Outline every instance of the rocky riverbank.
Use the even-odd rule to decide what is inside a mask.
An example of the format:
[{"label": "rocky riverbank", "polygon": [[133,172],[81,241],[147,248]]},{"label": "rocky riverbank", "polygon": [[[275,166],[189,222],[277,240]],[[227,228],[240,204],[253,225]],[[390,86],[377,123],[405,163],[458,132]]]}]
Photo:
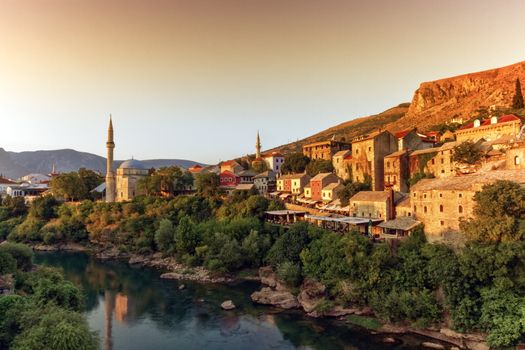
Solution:
[{"label": "rocky riverbank", "polygon": [[[300,287],[296,297],[291,290],[279,281],[275,273],[271,267],[261,267],[259,270],[260,280],[264,287],[259,291],[252,293],[251,300],[260,304],[269,305],[283,309],[302,309],[309,317],[334,317],[342,319],[349,315],[374,317],[373,311],[367,307],[363,308],[357,307],[346,308],[329,302],[326,298],[326,287],[317,281],[306,279]],[[485,341],[485,334],[462,334],[447,328],[435,329],[416,329],[409,327],[404,327],[387,324],[383,324],[376,332],[390,335],[411,333],[420,335],[451,345],[447,347],[440,343],[426,342],[423,347],[437,349],[451,349],[490,350]],[[389,339],[397,342],[392,336],[388,336],[385,341]]]}]

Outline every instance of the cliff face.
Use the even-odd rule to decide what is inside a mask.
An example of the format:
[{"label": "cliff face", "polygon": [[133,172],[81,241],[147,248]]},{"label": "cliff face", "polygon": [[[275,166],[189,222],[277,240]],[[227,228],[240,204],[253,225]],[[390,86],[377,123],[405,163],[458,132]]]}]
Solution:
[{"label": "cliff face", "polygon": [[444,123],[454,118],[470,119],[480,107],[485,108],[495,105],[499,107],[511,107],[515,89],[515,78],[520,78],[523,88],[525,81],[525,61],[509,66],[435,81],[422,83],[414,95],[412,102],[406,115],[395,123],[395,129],[403,129],[417,125],[421,130],[425,130],[434,125]]}]

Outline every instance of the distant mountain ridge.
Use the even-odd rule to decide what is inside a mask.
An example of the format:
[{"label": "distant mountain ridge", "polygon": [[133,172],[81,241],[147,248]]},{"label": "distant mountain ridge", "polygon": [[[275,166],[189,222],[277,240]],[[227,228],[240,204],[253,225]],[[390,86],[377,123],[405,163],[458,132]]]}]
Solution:
[{"label": "distant mountain ridge", "polygon": [[[47,174],[51,172],[54,163],[58,172],[67,172],[76,171],[82,167],[103,173],[106,171],[106,158],[90,153],[77,151],[72,149],[47,150],[16,152],[6,151],[0,147],[0,173],[5,177],[16,179],[30,173],[38,173]],[[184,168],[188,168],[197,164],[205,165],[205,164],[190,160],[178,159],[153,159],[151,160],[141,160],[149,169],[150,167],[157,168],[175,165]],[[117,160],[114,167],[118,167],[124,160]]]}]

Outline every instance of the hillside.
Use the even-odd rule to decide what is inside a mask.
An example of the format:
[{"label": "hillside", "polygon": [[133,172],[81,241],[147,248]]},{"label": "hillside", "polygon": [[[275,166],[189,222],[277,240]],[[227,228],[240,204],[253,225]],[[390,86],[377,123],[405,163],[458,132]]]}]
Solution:
[{"label": "hillside", "polygon": [[486,109],[493,105],[503,109],[511,107],[515,89],[515,80],[518,78],[525,83],[525,61],[515,64],[500,68],[422,83],[415,92],[409,109],[405,116],[396,122],[395,128],[399,130],[417,125],[422,130],[426,130],[434,125],[445,123],[453,118],[461,118],[467,120],[476,115],[479,109]]},{"label": "hillside", "polygon": [[336,139],[350,141],[357,136],[368,133],[379,128],[385,128],[396,123],[401,118],[405,115],[409,108],[409,103],[404,103],[375,115],[354,119],[340,124],[320,132],[304,139],[275,148],[267,151],[267,152],[278,151],[285,153],[299,152],[302,149],[302,145],[329,139],[335,135]]},{"label": "hillside", "polygon": [[516,111],[510,109],[515,91],[515,82],[518,77],[522,82],[522,87],[525,87],[525,61],[500,68],[422,83],[415,92],[411,103],[404,103],[376,115],[359,118],[343,123],[320,132],[307,138],[272,149],[265,152],[277,151],[288,153],[301,151],[302,145],[314,142],[330,139],[335,135],[336,139],[349,141],[355,137],[380,128],[387,129],[393,132],[415,127],[422,131],[426,131],[433,126],[449,122],[453,118],[461,118],[465,121],[477,116],[483,111],[494,105],[500,110],[521,115],[524,111]]},{"label": "hillside", "polygon": [[[51,172],[54,163],[57,171],[62,172],[76,171],[82,167],[105,173],[106,163],[106,158],[93,154],[69,149],[42,151],[9,152],[0,147],[0,172],[3,176],[15,179],[30,173],[38,173],[47,174]],[[175,165],[187,168],[199,163],[191,160],[173,159],[154,159],[152,160],[142,160],[147,167],[161,168],[160,167]],[[115,166],[117,166],[123,161],[115,161]]]}]

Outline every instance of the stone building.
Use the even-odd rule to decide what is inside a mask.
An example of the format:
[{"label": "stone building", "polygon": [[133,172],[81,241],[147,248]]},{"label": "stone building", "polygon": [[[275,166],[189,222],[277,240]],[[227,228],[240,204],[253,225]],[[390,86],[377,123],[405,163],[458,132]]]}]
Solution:
[{"label": "stone building", "polygon": [[371,178],[372,182],[372,189],[375,191],[382,191],[384,188],[384,157],[397,151],[397,140],[394,135],[387,131],[378,131],[371,134],[354,139],[352,143],[352,157],[349,162],[351,165],[352,181],[357,182],[363,182],[368,174]]},{"label": "stone building", "polygon": [[233,160],[229,160],[229,161],[222,162],[220,165],[220,173],[222,173],[226,171],[236,174],[244,170],[244,169],[237,161]]},{"label": "stone building", "polygon": [[384,182],[385,186],[391,186],[394,191],[402,192],[404,193],[408,192],[409,168],[409,151],[405,149],[393,153],[388,155],[384,158]]},{"label": "stone building", "polygon": [[410,197],[412,208],[412,216],[424,224],[426,233],[431,236],[443,236],[449,233],[455,233],[459,232],[459,224],[462,219],[467,219],[472,217],[475,204],[473,198],[476,192],[481,190],[484,185],[493,183],[499,180],[510,180],[525,185],[525,172],[520,170],[500,170],[496,171],[488,171],[469,175],[421,180],[411,188]]},{"label": "stone building", "polygon": [[310,178],[306,173],[299,173],[297,174],[289,174],[280,176],[277,180],[277,191],[298,194],[300,194],[303,188],[308,182]]},{"label": "stone building", "polygon": [[482,138],[487,141],[491,141],[500,138],[501,136],[508,135],[515,136],[519,134],[521,128],[522,122],[521,118],[511,114],[498,117],[494,116],[488,119],[481,120],[477,119],[472,122],[467,124],[456,130],[456,141],[461,142],[468,140],[475,142]]},{"label": "stone building", "polygon": [[395,204],[405,197],[404,196],[390,189],[382,191],[361,191],[354,195],[349,201],[349,215],[353,217],[369,218],[385,220],[390,220],[395,218]]},{"label": "stone building", "polygon": [[138,185],[139,181],[143,178],[149,176],[149,170],[145,167],[143,163],[135,159],[131,159],[122,163],[117,170],[116,179],[116,201],[121,202],[133,200],[137,196],[146,194]]},{"label": "stone building", "polygon": [[398,150],[414,150],[425,149],[430,148],[434,146],[434,142],[427,138],[426,135],[422,135],[418,133],[416,128],[412,128],[395,133],[394,136],[396,137],[398,144]]},{"label": "stone building", "polygon": [[338,194],[344,187],[345,186],[338,182],[334,182],[329,184],[322,189],[322,201],[325,202],[330,202],[339,199],[339,195]]},{"label": "stone building", "polygon": [[224,188],[233,188],[240,184],[240,176],[230,171],[222,171],[219,176],[220,182],[220,186]]},{"label": "stone building", "polygon": [[311,177],[309,175],[305,174],[301,174],[298,176],[292,177],[291,182],[291,192],[292,194],[297,196],[303,193],[304,188],[309,182]]},{"label": "stone building", "polygon": [[313,160],[332,160],[332,157],[338,152],[344,150],[350,150],[352,145],[345,142],[333,140],[324,141],[308,144],[303,146],[303,154]]},{"label": "stone building", "polygon": [[521,141],[515,143],[511,145],[511,147],[507,149],[505,154],[506,158],[506,169],[525,169],[525,141]]},{"label": "stone building", "polygon": [[350,179],[351,173],[351,164],[347,161],[347,157],[351,158],[351,151],[349,150],[338,151],[333,157],[332,160],[332,164],[336,175],[340,178],[344,180]]}]

